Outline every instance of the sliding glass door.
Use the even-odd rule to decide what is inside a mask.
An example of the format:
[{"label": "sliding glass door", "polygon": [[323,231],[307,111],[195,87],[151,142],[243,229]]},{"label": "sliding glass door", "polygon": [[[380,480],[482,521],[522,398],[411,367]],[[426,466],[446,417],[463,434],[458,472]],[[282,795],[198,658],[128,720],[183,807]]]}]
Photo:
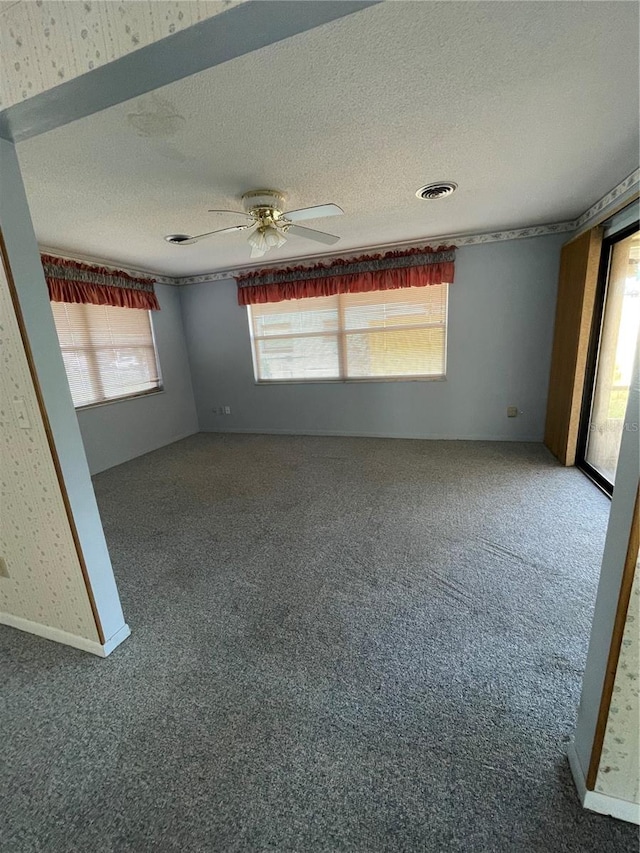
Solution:
[{"label": "sliding glass door", "polygon": [[598,484],[610,494],[613,490],[630,384],[632,379],[634,357],[640,324],[640,235],[637,223],[603,242],[599,305],[591,348],[590,368],[584,404],[579,452],[579,463]]}]

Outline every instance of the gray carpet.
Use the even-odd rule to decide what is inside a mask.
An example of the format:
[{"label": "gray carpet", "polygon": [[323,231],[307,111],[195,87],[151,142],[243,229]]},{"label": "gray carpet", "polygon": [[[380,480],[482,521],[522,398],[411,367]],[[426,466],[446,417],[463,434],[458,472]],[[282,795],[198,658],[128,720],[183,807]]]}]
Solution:
[{"label": "gray carpet", "polygon": [[565,758],[566,741],[574,725],[609,503],[578,471],[560,468],[541,445],[287,437],[199,435],[97,476],[95,485],[124,607],[133,635],[106,661],[7,628],[0,631],[4,679],[2,851],[119,852],[123,851],[363,851],[591,851],[619,853],[638,849],[636,828],[580,809]]}]

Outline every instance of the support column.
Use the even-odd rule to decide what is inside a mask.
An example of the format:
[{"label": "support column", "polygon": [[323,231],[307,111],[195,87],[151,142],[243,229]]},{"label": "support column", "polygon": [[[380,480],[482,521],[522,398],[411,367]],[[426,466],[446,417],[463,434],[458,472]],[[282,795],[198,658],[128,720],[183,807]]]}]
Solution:
[{"label": "support column", "polygon": [[[21,478],[7,483],[7,489],[15,489],[15,516],[21,499],[26,509],[39,501],[38,517],[44,533],[50,534],[47,547],[39,543],[37,560],[28,540],[36,531],[16,523],[10,535],[5,535],[5,549],[11,542],[12,556],[4,555],[0,592],[5,603],[0,621],[105,656],[130,634],[123,615],[55,329],[46,286],[14,145],[0,138],[0,226],[3,248],[3,331],[7,348],[2,365],[4,385],[11,390],[1,402],[10,440],[3,449],[2,464],[22,464]],[[56,547],[67,549],[64,560],[51,559]],[[52,598],[59,602],[54,615],[50,607]],[[75,618],[74,609],[83,610],[83,618]],[[25,548],[19,548],[21,535],[25,537]],[[65,577],[55,577],[67,566]],[[3,496],[8,507],[12,495]]]}]

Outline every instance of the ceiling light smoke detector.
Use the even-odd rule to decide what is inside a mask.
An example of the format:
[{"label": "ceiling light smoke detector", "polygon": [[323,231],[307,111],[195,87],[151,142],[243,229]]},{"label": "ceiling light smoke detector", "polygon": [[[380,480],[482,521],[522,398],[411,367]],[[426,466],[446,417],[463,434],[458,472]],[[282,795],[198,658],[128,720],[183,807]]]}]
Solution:
[{"label": "ceiling light smoke detector", "polygon": [[457,183],[450,181],[439,181],[424,186],[417,190],[416,195],[419,198],[425,200],[438,200],[449,196],[454,193],[457,188]]}]

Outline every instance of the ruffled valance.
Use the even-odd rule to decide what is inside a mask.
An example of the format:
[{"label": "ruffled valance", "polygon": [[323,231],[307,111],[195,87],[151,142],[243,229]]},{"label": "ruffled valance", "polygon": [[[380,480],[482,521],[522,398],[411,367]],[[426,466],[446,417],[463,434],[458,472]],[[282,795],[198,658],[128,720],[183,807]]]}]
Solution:
[{"label": "ruffled valance", "polygon": [[160,310],[154,287],[155,279],[134,277],[123,271],[85,264],[77,261],[42,254],[41,259],[51,301],[59,302],[93,304],[149,310]]},{"label": "ruffled valance", "polygon": [[320,264],[307,268],[301,266],[282,269],[270,269],[253,271],[236,277],[239,305],[246,305],[334,295],[341,293],[356,293],[433,285],[454,282],[455,246],[443,246],[436,249],[417,248],[399,252],[388,252],[383,255],[362,256],[352,259],[337,259],[328,264]]}]

